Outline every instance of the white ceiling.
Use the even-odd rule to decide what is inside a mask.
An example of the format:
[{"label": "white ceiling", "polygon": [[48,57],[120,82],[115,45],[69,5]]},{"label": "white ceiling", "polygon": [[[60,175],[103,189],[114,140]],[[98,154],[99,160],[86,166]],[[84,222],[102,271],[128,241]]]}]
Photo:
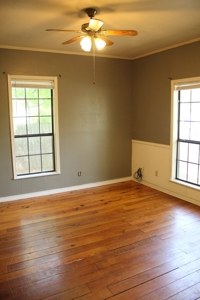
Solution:
[{"label": "white ceiling", "polygon": [[110,57],[132,59],[179,45],[195,41],[200,40],[200,0],[124,0],[95,0],[88,1],[64,0],[0,0],[0,48],[27,49],[74,54],[87,55],[80,47],[79,41],[66,45],[62,45],[62,42],[79,35],[78,33],[54,32],[50,32],[44,31],[48,28],[69,29],[80,30],[82,24],[89,22],[89,18],[83,11],[84,8],[91,7],[97,8],[98,13],[95,17],[100,19],[105,22],[101,30],[112,29],[132,29],[138,31],[138,36],[134,37],[118,37],[112,36],[107,37],[114,42],[114,45],[106,47],[100,51],[96,51],[96,55]]}]

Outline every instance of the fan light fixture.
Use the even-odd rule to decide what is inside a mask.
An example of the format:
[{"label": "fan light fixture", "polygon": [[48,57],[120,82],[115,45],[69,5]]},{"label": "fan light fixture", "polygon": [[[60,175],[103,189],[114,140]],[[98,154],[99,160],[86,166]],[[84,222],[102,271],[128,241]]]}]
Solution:
[{"label": "fan light fixture", "polygon": [[[92,38],[89,36],[87,36],[83,38],[80,43],[82,49],[87,52],[90,52],[92,45]],[[106,42],[100,38],[99,37],[95,37],[94,40],[95,45],[99,51],[100,50],[102,49],[106,46]]]},{"label": "fan light fixture", "polygon": [[95,19],[94,17],[98,11],[94,8],[90,7],[85,9],[84,10],[86,14],[87,14],[90,19],[88,23],[86,23],[82,24],[81,29],[82,30],[60,29],[45,29],[48,31],[67,32],[71,32],[80,33],[80,35],[74,37],[62,43],[63,45],[67,45],[77,41],[80,41],[81,48],[85,51],[89,52],[91,50],[93,42],[98,50],[100,50],[104,48],[104,46],[110,46],[114,44],[111,40],[106,37],[109,36],[135,36],[139,33],[138,32],[134,30],[102,30],[102,26],[104,22],[98,19]]},{"label": "fan light fixture", "polygon": [[[62,43],[63,45],[67,45],[77,41],[80,41],[81,49],[89,53],[92,47],[92,44],[95,44],[96,48],[100,50],[104,48],[104,46],[110,46],[114,44],[111,40],[106,37],[109,36],[135,36],[138,34],[137,31],[133,30],[102,30],[102,26],[104,22],[98,19],[95,19],[94,17],[98,11],[94,8],[91,7],[84,9],[85,12],[88,16],[90,18],[89,22],[85,23],[81,25],[81,30],[63,29],[46,29],[46,31],[68,32],[72,32],[79,33],[79,35],[72,38]],[[93,59],[94,73],[94,82],[93,82],[95,85],[95,59]],[[95,51],[93,51],[93,58],[95,58]],[[94,47],[93,50],[95,49]]]}]

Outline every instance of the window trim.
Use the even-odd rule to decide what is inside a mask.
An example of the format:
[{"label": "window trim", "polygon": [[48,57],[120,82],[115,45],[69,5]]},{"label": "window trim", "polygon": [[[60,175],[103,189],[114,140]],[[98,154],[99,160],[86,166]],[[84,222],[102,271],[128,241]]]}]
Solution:
[{"label": "window trim", "polygon": [[[9,75],[8,73],[8,87],[9,105],[10,127],[11,148],[12,158],[12,160],[13,180],[27,178],[41,177],[53,175],[58,174],[60,174],[60,164],[59,137],[58,116],[58,90],[57,77],[43,76],[38,76],[16,75]],[[14,135],[13,116],[12,95],[12,86],[11,81],[15,80],[14,79],[24,80],[45,81],[53,81],[54,83],[54,89],[53,110],[53,121],[54,139],[55,167],[55,171],[51,172],[46,172],[22,175],[17,175],[15,160],[15,150]]]},{"label": "window trim", "polygon": [[200,190],[200,187],[191,183],[182,181],[176,178],[177,151],[178,129],[178,93],[180,89],[185,89],[186,85],[191,88],[195,86],[199,88],[200,81],[200,77],[193,77],[191,78],[187,78],[175,80],[171,80],[171,110],[170,137],[170,152],[171,156],[170,161],[171,161],[170,166],[171,166],[170,179],[173,182],[183,186],[192,188],[196,190]]}]

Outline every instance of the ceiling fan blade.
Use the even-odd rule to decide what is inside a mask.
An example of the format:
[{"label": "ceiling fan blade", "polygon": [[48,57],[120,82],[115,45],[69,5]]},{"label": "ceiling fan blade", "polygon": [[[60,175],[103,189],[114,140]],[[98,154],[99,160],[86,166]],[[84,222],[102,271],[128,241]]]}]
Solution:
[{"label": "ceiling fan blade", "polygon": [[105,35],[108,36],[106,35],[119,36],[135,36],[139,33],[137,31],[133,30],[104,30],[100,32],[102,33],[101,34]]},{"label": "ceiling fan blade", "polygon": [[104,23],[104,22],[98,19],[92,19],[94,18],[90,19],[89,26],[88,26],[90,30],[98,31],[102,26]]},{"label": "ceiling fan blade", "polygon": [[63,32],[76,32],[77,33],[81,31],[77,30],[72,30],[58,29],[46,29],[46,31],[50,31]]},{"label": "ceiling fan blade", "polygon": [[84,36],[79,36],[75,37],[62,43],[64,45],[69,44],[78,40],[82,39]]},{"label": "ceiling fan blade", "polygon": [[100,36],[100,40],[101,38],[106,44],[106,46],[110,46],[114,44],[112,41],[103,36]]}]

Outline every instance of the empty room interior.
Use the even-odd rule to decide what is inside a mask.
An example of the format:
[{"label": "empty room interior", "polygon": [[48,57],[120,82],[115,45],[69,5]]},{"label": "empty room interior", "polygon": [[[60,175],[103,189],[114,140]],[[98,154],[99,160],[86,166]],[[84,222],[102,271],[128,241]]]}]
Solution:
[{"label": "empty room interior", "polygon": [[178,0],[160,1],[156,0],[108,1],[71,1],[61,0],[19,1],[0,1],[0,213],[0,300],[63,300],[76,299],[83,300],[181,299],[200,299],[200,17],[200,0]]}]

